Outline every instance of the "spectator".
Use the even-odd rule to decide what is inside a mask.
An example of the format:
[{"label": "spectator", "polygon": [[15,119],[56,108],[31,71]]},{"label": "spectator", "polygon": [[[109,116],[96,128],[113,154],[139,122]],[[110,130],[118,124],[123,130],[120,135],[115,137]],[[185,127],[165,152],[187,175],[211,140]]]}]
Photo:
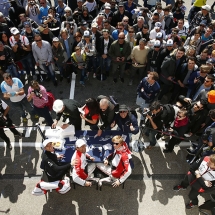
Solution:
[{"label": "spectator", "polygon": [[58,0],[58,6],[56,8],[56,13],[60,16],[58,17],[62,17],[64,15],[65,11],[65,8],[68,6],[62,1],[64,0]]},{"label": "spectator", "polygon": [[136,3],[132,0],[128,0],[124,2],[124,6],[125,10],[127,10],[130,14],[131,12],[131,11],[137,8],[137,7]]},{"label": "spectator", "polygon": [[14,135],[15,136],[19,136],[17,137],[22,138],[22,134],[15,128],[13,123],[9,116],[9,112],[10,108],[3,100],[0,100],[0,111],[1,115],[0,122],[0,137],[6,142],[7,148],[11,150],[12,148],[10,138],[5,134],[4,127],[7,126]]},{"label": "spectator", "polygon": [[[123,24],[125,30],[128,31],[129,24],[128,26],[129,18],[126,16],[124,16],[122,20],[122,24]],[[132,27],[132,26],[131,25],[131,27]]]},{"label": "spectator", "polygon": [[94,0],[86,0],[86,2],[82,5],[88,9],[90,15],[94,18],[96,17],[97,2]]},{"label": "spectator", "polygon": [[13,77],[19,77],[19,72],[18,74],[17,69],[15,65],[13,57],[13,53],[11,49],[11,48],[6,45],[2,45],[4,44],[0,41],[0,74],[3,75],[3,73],[7,72],[8,73]]},{"label": "spectator", "polygon": [[191,46],[193,46],[198,47],[201,43],[201,39],[200,35],[201,37],[201,32],[197,30],[194,35],[194,36],[189,37],[191,36],[189,36],[186,40],[184,44],[184,46],[186,50]]},{"label": "spectator", "polygon": [[178,22],[178,26],[177,24],[176,29],[180,30],[178,32],[178,36],[182,38],[181,39],[187,40],[186,39],[188,34],[188,30],[184,25],[184,20],[183,19],[179,19]]},{"label": "spectator", "polygon": [[0,41],[4,44],[2,45],[6,45],[10,47],[11,47],[9,40],[9,38],[6,33],[7,32],[2,31],[4,32],[0,32]]},{"label": "spectator", "polygon": [[97,49],[98,55],[100,59],[99,58],[102,73],[105,73],[107,77],[108,76],[109,76],[110,67],[111,63],[111,59],[109,55],[108,56],[108,52],[112,43],[113,43],[113,39],[110,35],[108,30],[107,29],[103,29],[102,31],[102,35],[99,39],[99,44]]},{"label": "spectator", "polygon": [[9,12],[10,4],[8,1],[9,0],[2,0],[2,4],[0,6],[0,10],[2,14],[3,12],[3,16],[8,17],[9,16]]},{"label": "spectator", "polygon": [[143,30],[137,33],[136,34],[136,45],[139,45],[139,40],[142,38],[146,39],[147,43],[149,40],[149,38],[148,25],[144,24],[142,29]]},{"label": "spectator", "polygon": [[[78,32],[76,32],[74,36],[75,41],[74,42],[72,49],[72,54],[74,52],[77,45],[81,40],[82,38],[82,34]],[[68,54],[68,53],[67,52],[67,54]]]},{"label": "spectator", "polygon": [[124,29],[124,26],[122,22],[119,22],[117,25],[117,29],[112,32],[112,36],[114,40],[117,40],[120,33],[123,32],[125,36],[126,35],[127,35],[128,32]]},{"label": "spectator", "polygon": [[99,39],[102,35],[98,29],[98,28],[97,24],[93,23],[92,22],[91,28],[92,40],[96,41],[95,42],[95,47],[97,51],[98,43]]},{"label": "spectator", "polygon": [[4,23],[8,25],[7,26],[10,28],[15,27],[13,22],[6,16],[5,17],[1,11],[0,14],[0,23]]},{"label": "spectator", "polygon": [[53,69],[51,64],[53,56],[52,53],[51,45],[46,41],[42,40],[41,36],[39,35],[35,35],[34,37],[34,41],[32,44],[32,50],[35,61],[37,66],[39,66],[44,69],[45,73],[46,72],[48,76],[49,77],[45,80],[49,81],[51,78],[55,86],[57,86],[57,81],[55,77],[55,73]]},{"label": "spectator", "polygon": [[[3,94],[3,98],[6,99],[10,99],[10,100],[15,108],[20,112],[22,119],[23,117],[23,122],[27,122],[27,117],[26,119],[27,114],[26,111],[29,113],[31,113],[32,109],[31,105],[28,103],[25,92],[24,91],[24,87],[20,79],[16,78],[12,78],[12,76],[8,73],[4,73],[6,74],[3,74],[4,81],[1,84],[1,90]],[[38,118],[36,115],[35,118]]]},{"label": "spectator", "polygon": [[[188,128],[188,124],[189,120],[188,118],[188,114],[187,110],[184,110],[182,109],[178,111],[176,119],[175,119],[173,128],[169,129],[169,131],[173,134],[177,136],[182,137],[187,130]],[[166,149],[163,150],[164,153],[171,153],[173,150],[175,145],[178,145],[182,140],[179,138],[175,138],[177,137],[172,136],[168,143],[168,144],[165,145]]]},{"label": "spectator", "polygon": [[103,29],[107,29],[108,30],[110,35],[112,35],[112,34],[115,29],[116,28],[110,25],[110,21],[108,20],[104,20],[103,25]]},{"label": "spectator", "polygon": [[61,22],[66,21],[72,21],[73,20],[72,11],[70,7],[65,7],[64,9],[64,13],[62,17],[61,15]]},{"label": "spectator", "polygon": [[147,60],[147,56],[149,51],[149,49],[146,45],[146,39],[142,39],[144,38],[140,39],[139,44],[138,46],[134,46],[132,50],[131,55],[132,65],[130,73],[130,78],[129,85],[131,86],[133,83],[133,79],[136,72],[137,71],[139,71],[139,75],[140,73],[142,78],[143,78],[146,72],[145,69]]},{"label": "spectator", "polygon": [[30,101],[28,102],[33,101],[33,112],[39,116],[42,117],[44,117],[48,126],[52,126],[53,122],[52,118],[49,111],[48,104],[48,97],[47,92],[44,86],[40,85],[39,84],[37,81],[31,81],[28,91],[27,100]]},{"label": "spectator", "polygon": [[84,87],[85,86],[86,70],[88,63],[88,58],[86,54],[85,53],[81,53],[81,48],[78,46],[75,47],[75,52],[72,53],[71,58],[72,63],[74,67],[74,71],[76,74],[79,73],[81,74],[80,80],[80,84]]},{"label": "spectator", "polygon": [[89,12],[87,8],[83,6],[82,9],[82,13],[79,17],[79,19],[78,17],[79,23],[80,23],[84,21],[89,25],[89,28],[91,23],[92,23],[93,19],[93,17]]},{"label": "spectator", "polygon": [[63,117],[63,122],[66,122],[66,124],[64,124],[60,127],[63,129],[67,128],[67,127],[72,124],[73,126],[74,124],[75,130],[81,130],[81,119],[79,110],[77,109],[81,107],[81,106],[78,102],[72,99],[66,99],[60,100],[58,99],[54,101],[53,105],[53,109],[56,113],[56,117],[55,122],[52,124],[52,128],[56,128],[56,126],[61,117]]},{"label": "spectator", "polygon": [[171,33],[172,34],[168,35],[168,39],[172,39],[174,42],[175,43],[176,42],[177,47],[181,46],[181,39],[178,35],[179,30],[177,28],[173,28]]},{"label": "spectator", "polygon": [[69,21],[65,21],[61,23],[61,30],[66,29],[68,31],[68,35],[71,35],[74,40],[74,38],[73,37],[77,31],[77,27],[78,28],[76,23],[74,21],[70,22]]},{"label": "spectator", "polygon": [[40,3],[41,7],[39,9],[40,12],[38,17],[40,21],[40,23],[43,23],[43,17],[47,17],[48,15],[48,11],[50,7],[48,6],[46,0],[40,0]]},{"label": "spectator", "polygon": [[213,42],[209,45],[207,46],[208,52],[209,57],[212,53],[213,50],[214,52],[215,48],[215,40],[213,40]]},{"label": "spectator", "polygon": [[82,35],[83,35],[85,30],[89,30],[88,25],[86,21],[82,21],[78,24],[80,25],[77,30],[77,32],[81,34]]},{"label": "spectator", "polygon": [[32,72],[32,75],[33,79],[36,79],[35,71],[34,62],[29,41],[26,36],[21,36],[19,31],[18,29],[14,27],[15,28],[11,28],[11,32],[12,36],[10,38],[10,44],[14,53],[15,53],[15,59],[16,61],[20,61],[27,74],[27,76],[29,79],[31,75],[30,72]]},{"label": "spectator", "polygon": [[28,4],[27,4],[25,9],[26,11],[26,15],[32,20],[36,23],[39,24],[41,24],[39,19],[40,9],[39,11],[39,6],[34,0],[32,1],[33,0],[28,0]]},{"label": "spectator", "polygon": [[166,34],[167,35],[171,33],[171,30],[175,25],[173,18],[172,13],[170,13],[170,11],[169,7],[166,7],[163,9],[164,13],[164,19],[165,25],[164,29]]},{"label": "spectator", "polygon": [[20,23],[19,15],[21,14],[25,14],[25,8],[17,4],[18,3],[14,0],[11,0],[10,3],[11,5],[9,9],[9,16],[11,20],[14,24],[16,26],[18,26]]},{"label": "spectator", "polygon": [[165,39],[166,35],[164,31],[164,30],[161,29],[162,26],[160,22],[156,22],[155,25],[154,29],[150,31],[150,37],[149,35],[150,40],[156,39],[156,36],[158,32],[161,32],[163,36],[163,39]]},{"label": "spectator", "polygon": [[108,53],[110,57],[111,57],[113,61],[112,62],[113,80],[114,84],[115,82],[116,84],[118,75],[117,76],[117,71],[116,71],[119,65],[120,77],[120,79],[123,84],[124,82],[124,71],[127,57],[131,54],[131,50],[130,45],[129,43],[125,41],[125,35],[122,31],[119,35],[118,40],[113,42],[111,45]]},{"label": "spectator", "polygon": [[81,0],[77,0],[77,5],[75,6],[79,6],[74,10],[72,17],[73,16],[74,19],[77,24],[78,22],[78,18],[82,13],[83,1]]},{"label": "spectator", "polygon": [[158,25],[162,26],[163,25],[159,22],[159,14],[157,13],[153,13],[152,18],[151,16],[151,20],[150,18],[147,24],[149,25],[149,31],[150,31],[156,27],[155,24],[157,22],[161,24]]},{"label": "spectator", "polygon": [[[113,187],[117,187],[125,181],[130,175],[132,171],[131,166],[129,160],[131,156],[131,153],[126,144],[123,140],[121,136],[114,136],[112,139],[113,144],[114,148],[114,153],[110,154],[104,161],[104,164],[100,163],[99,162],[96,166],[109,177],[101,179],[100,179],[98,183],[100,187],[102,186],[102,182],[113,182],[112,185]],[[108,165],[110,161],[111,165]]]},{"label": "spectator", "polygon": [[43,26],[39,26],[39,28],[38,28],[41,34],[41,36],[42,40],[43,40],[47,42],[51,45],[52,45],[53,38],[55,37],[54,35],[48,27],[48,25],[41,25]]},{"label": "spectator", "polygon": [[96,26],[99,31],[101,31],[103,28],[103,22],[105,17],[103,13],[99,13],[96,17],[92,22],[92,26],[90,27],[95,26]]},{"label": "spectator", "polygon": [[66,62],[68,61],[68,57],[66,52],[63,47],[60,41],[59,42],[59,38],[56,37],[54,38],[53,39],[52,51],[53,57],[59,69],[60,73],[60,81],[64,80],[63,79],[64,71],[66,67]]},{"label": "spectator", "polygon": [[135,33],[136,35],[138,32],[142,32],[142,30],[144,26],[144,20],[145,22],[144,17],[140,16],[137,18],[137,24],[133,25]]},{"label": "spectator", "polygon": [[161,68],[161,72],[160,79],[163,84],[164,84],[158,97],[158,100],[162,100],[161,99],[169,90],[173,83],[172,80],[174,80],[174,78],[177,72],[184,60],[185,49],[183,47],[179,47],[174,54],[173,53],[170,57],[166,57],[163,62]]},{"label": "spectator", "polygon": [[215,73],[215,68],[214,67],[215,63],[215,59],[214,58],[210,58],[206,61],[206,65],[209,66],[210,72],[208,73],[213,74]]},{"label": "spectator", "polygon": [[8,38],[9,36],[10,38],[11,34],[10,30],[7,24],[5,23],[0,22],[0,32],[5,32]]},{"label": "spectator", "polygon": [[82,139],[78,139],[75,144],[76,148],[76,150],[72,157],[71,161],[75,160],[78,162],[76,162],[72,171],[72,177],[74,182],[82,186],[86,186],[90,187],[92,184],[93,183],[87,180],[92,179],[91,176],[96,167],[95,163],[92,163],[88,164],[86,160],[86,158],[91,159],[89,160],[94,161],[95,158],[90,156],[87,152],[86,154],[86,146],[87,146],[86,142]]},{"label": "spectator", "polygon": [[194,28],[193,28],[188,32],[188,36],[190,37],[194,35],[196,31],[197,33],[197,31],[204,34],[206,29],[206,24],[207,24],[206,20],[202,20],[198,26]]},{"label": "spectator", "polygon": [[208,190],[211,191],[214,183],[214,179],[215,159],[215,155],[210,155],[210,158],[209,156],[203,157],[199,159],[191,165],[190,169],[188,173],[185,177],[181,184],[174,187],[173,190],[177,191],[182,190],[186,190],[186,189],[190,184],[191,188],[191,189],[188,196],[190,200],[189,204],[186,205],[186,209],[191,209],[198,205],[198,198],[197,198],[199,194],[204,192]]},{"label": "spectator", "polygon": [[201,54],[196,56],[196,61],[197,59],[196,63],[199,68],[202,64],[206,64],[206,63],[208,59],[208,51],[209,50],[205,49],[201,52]]},{"label": "spectator", "polygon": [[102,13],[104,13],[105,19],[109,21],[110,24],[111,21],[113,16],[113,12],[111,10],[111,4],[109,3],[105,3],[104,6],[104,10],[101,10]]},{"label": "spectator", "polygon": [[176,8],[175,12],[173,14],[173,18],[176,25],[177,25],[178,21],[178,20],[183,19],[184,19],[184,11],[180,8]]}]

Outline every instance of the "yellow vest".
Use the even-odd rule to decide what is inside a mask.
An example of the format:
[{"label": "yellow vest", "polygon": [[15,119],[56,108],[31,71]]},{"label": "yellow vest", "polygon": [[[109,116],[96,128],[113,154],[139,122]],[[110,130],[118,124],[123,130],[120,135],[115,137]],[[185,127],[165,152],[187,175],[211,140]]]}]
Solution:
[{"label": "yellow vest", "polygon": [[[76,52],[73,52],[71,56],[77,63]],[[86,58],[86,54],[84,53],[83,52],[82,57],[82,58],[85,63]]]}]

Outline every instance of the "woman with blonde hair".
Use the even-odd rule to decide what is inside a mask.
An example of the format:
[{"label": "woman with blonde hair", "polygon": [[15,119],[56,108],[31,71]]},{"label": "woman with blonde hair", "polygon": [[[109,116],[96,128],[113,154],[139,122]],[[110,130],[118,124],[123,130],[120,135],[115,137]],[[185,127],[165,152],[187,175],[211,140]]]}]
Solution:
[{"label": "woman with blonde hair", "polygon": [[64,80],[63,79],[63,77],[64,69],[66,65],[65,65],[68,59],[67,53],[66,53],[65,49],[64,49],[62,44],[59,40],[59,38],[55,37],[54,39],[53,37],[52,49],[53,57],[59,69],[60,73],[60,81]]}]

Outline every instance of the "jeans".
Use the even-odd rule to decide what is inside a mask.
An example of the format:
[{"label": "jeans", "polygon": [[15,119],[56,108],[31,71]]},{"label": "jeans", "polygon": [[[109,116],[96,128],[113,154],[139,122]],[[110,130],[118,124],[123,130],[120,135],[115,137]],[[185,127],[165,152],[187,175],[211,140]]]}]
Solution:
[{"label": "jeans", "polygon": [[34,59],[31,53],[30,53],[22,59],[19,61],[21,62],[23,67],[27,74],[28,75],[30,75],[31,70],[32,71],[32,75],[35,75],[35,64]]},{"label": "jeans", "polygon": [[56,62],[58,68],[60,72],[60,76],[63,76],[64,70],[64,69],[63,65]]},{"label": "jeans", "polygon": [[93,56],[88,56],[89,60],[87,67],[88,67],[88,71],[91,72],[91,68],[93,67],[93,73],[96,73],[96,70],[98,66],[97,59],[97,57]]},{"label": "jeans", "polygon": [[26,118],[26,114],[25,110],[26,111],[29,113],[33,112],[32,111],[32,107],[30,103],[28,102],[26,97],[24,97],[21,101],[17,102],[15,102],[11,103],[17,108],[18,108],[18,110],[21,114],[22,118]]},{"label": "jeans", "polygon": [[55,82],[55,72],[54,72],[51,64],[47,66],[45,63],[43,64],[42,65],[44,70],[47,74],[50,79],[52,79],[53,82]]},{"label": "jeans", "polygon": [[100,56],[100,61],[101,71],[109,71],[110,69],[111,62],[111,58],[109,57],[105,58],[105,59],[101,57]]},{"label": "jeans", "polygon": [[155,137],[155,136],[157,133],[157,131],[155,130],[152,129],[154,128],[148,129],[150,128],[145,128],[144,133],[145,131],[145,135],[149,138],[150,146],[155,146],[157,141]]},{"label": "jeans", "polygon": [[5,72],[10,73],[12,77],[16,77],[19,78],[19,74],[17,70],[16,66],[15,66],[12,64],[10,64],[7,68]]},{"label": "jeans", "polygon": [[35,106],[34,105],[32,113],[33,112],[34,112],[41,117],[44,117],[46,121],[48,126],[51,126],[53,124],[53,120],[49,112],[49,110],[47,106],[43,107],[44,108],[39,108]]}]

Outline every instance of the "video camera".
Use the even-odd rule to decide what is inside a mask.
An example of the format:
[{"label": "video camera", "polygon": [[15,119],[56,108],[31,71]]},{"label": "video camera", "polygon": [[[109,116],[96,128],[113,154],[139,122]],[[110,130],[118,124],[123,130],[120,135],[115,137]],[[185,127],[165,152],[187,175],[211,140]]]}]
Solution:
[{"label": "video camera", "polygon": [[151,110],[147,108],[148,109],[145,109],[142,113],[142,114],[145,118],[146,115],[152,116],[152,114]]},{"label": "video camera", "polygon": [[37,89],[36,89],[32,91],[36,96],[37,97],[42,98],[42,93]]}]

